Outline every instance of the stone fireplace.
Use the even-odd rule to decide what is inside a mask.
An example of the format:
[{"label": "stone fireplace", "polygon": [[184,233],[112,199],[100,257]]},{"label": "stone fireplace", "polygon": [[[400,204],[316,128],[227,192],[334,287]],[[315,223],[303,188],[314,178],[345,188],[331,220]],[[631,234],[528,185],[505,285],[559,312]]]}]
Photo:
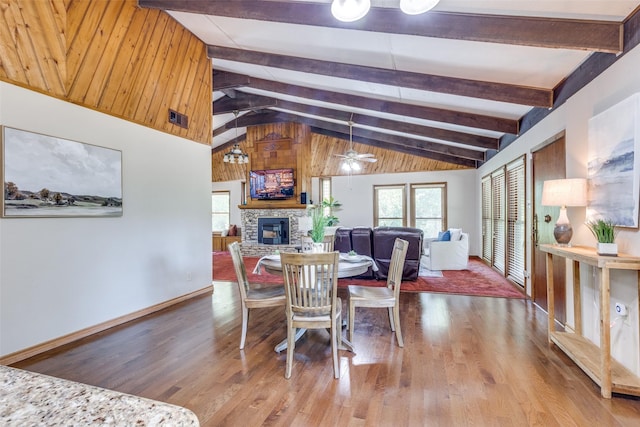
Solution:
[{"label": "stone fireplace", "polygon": [[[302,234],[299,230],[299,218],[307,215],[306,208],[297,208],[279,209],[273,208],[241,209],[242,235],[241,250],[243,256],[261,256],[272,254],[277,250],[284,252],[295,252],[295,247],[301,245],[301,238]],[[265,224],[267,227],[265,235]]]}]

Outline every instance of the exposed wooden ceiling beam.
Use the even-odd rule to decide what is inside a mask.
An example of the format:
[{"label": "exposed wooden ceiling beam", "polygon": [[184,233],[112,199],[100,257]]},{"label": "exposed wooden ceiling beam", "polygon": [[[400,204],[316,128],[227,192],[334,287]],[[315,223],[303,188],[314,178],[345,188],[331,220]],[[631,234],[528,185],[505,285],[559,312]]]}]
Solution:
[{"label": "exposed wooden ceiling beam", "polygon": [[279,103],[277,99],[268,97],[243,93],[236,91],[234,98],[226,97],[221,98],[213,102],[213,107],[214,115],[228,113],[236,111],[253,110],[276,106]]},{"label": "exposed wooden ceiling beam", "polygon": [[249,85],[250,77],[246,75],[231,73],[220,71],[213,69],[213,91],[221,91],[227,89],[234,89],[240,87]]},{"label": "exposed wooden ceiling beam", "polygon": [[[394,132],[406,133],[408,134],[487,149],[498,149],[499,139],[491,137],[478,135],[467,133],[397,121],[361,114],[353,114],[349,112],[293,102],[279,100],[275,108],[292,112],[305,114],[342,121],[346,123],[350,120],[357,124],[372,127],[380,128]],[[214,137],[229,129],[233,129],[235,126],[234,120],[228,122],[224,125],[214,130]],[[216,111],[216,105],[214,102],[214,111]]]},{"label": "exposed wooden ceiling beam", "polygon": [[493,82],[489,82],[395,70],[326,61],[218,46],[208,45],[208,56],[215,59],[221,59],[315,74],[388,85],[391,81],[395,86],[482,99],[542,107],[553,107],[553,89],[536,88]]},{"label": "exposed wooden ceiling beam", "polygon": [[[443,144],[383,133],[361,128],[354,127],[352,130],[353,140],[358,142],[362,139],[368,145],[396,150],[400,147],[404,147],[412,154],[419,155],[427,153],[436,153],[445,154],[449,156],[480,161],[484,161],[484,152]],[[238,119],[238,125],[243,127],[271,123],[296,122],[305,124],[317,129],[334,132],[333,137],[349,141],[349,129],[347,125],[286,113],[271,111],[263,114],[257,113],[249,114]]]},{"label": "exposed wooden ceiling beam", "polygon": [[499,146],[499,139],[491,137],[444,129],[385,119],[373,116],[361,114],[353,114],[349,112],[325,108],[311,105],[279,100],[276,108],[291,111],[339,120],[346,122],[351,121],[356,124],[372,127],[381,128],[391,131],[409,134],[477,147],[485,149],[497,149]]},{"label": "exposed wooden ceiling beam", "polygon": [[276,1],[213,1],[191,0],[139,0],[139,5],[143,7],[207,14],[217,16],[326,27],[353,29],[368,31],[429,37],[553,48],[575,49],[615,53],[621,52],[623,48],[623,26],[617,22],[533,17],[472,14],[460,14],[434,11],[419,15],[409,16],[394,8],[372,8],[364,19],[351,23],[344,23],[333,18],[329,12],[330,7],[329,3],[303,3]]},{"label": "exposed wooden ceiling beam", "polygon": [[[329,91],[282,83],[251,77],[249,87],[269,92],[285,94],[292,96],[341,105],[352,108],[358,108],[372,110],[401,116],[405,116],[469,127],[513,134],[519,134],[519,120],[457,111],[382,100]],[[214,109],[214,115],[219,113]]]}]

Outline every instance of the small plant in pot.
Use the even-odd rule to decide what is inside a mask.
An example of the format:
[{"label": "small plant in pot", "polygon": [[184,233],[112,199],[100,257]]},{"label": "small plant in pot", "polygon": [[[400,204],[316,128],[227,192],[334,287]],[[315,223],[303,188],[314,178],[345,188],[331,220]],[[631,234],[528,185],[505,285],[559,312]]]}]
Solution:
[{"label": "small plant in pot", "polygon": [[325,220],[320,207],[313,207],[311,212],[312,222],[312,228],[310,234],[312,240],[316,243],[320,243],[323,241],[324,235]]},{"label": "small plant in pot", "polygon": [[597,253],[600,255],[616,256],[618,251],[615,241],[615,237],[617,233],[614,223],[608,219],[598,219],[587,222],[587,225],[597,241]]}]

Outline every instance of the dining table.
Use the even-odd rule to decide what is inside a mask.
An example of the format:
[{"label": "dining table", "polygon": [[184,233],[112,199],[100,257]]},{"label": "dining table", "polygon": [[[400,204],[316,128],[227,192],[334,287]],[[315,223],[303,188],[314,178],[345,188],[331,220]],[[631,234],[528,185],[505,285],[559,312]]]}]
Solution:
[{"label": "dining table", "polygon": [[[340,252],[338,270],[338,278],[346,278],[361,275],[367,272],[370,267],[376,272],[378,268],[373,258],[363,255],[351,255]],[[271,274],[278,275],[282,275],[282,267],[279,253],[264,256],[259,259],[253,271],[254,274],[262,274],[262,269]]]},{"label": "dining table", "polygon": [[[378,270],[376,263],[371,257],[363,255],[351,255],[340,252],[338,270],[338,278],[345,278],[357,276],[366,273],[370,267],[374,271]],[[253,271],[254,274],[262,274],[262,269],[271,274],[278,275],[282,275],[282,266],[279,253],[264,256],[259,259]],[[339,349],[355,352],[355,348],[351,342],[341,335],[341,341]],[[274,350],[279,353],[287,348],[287,340],[285,339],[275,346]],[[306,329],[301,328],[297,330],[294,338],[296,342],[306,333]],[[343,319],[342,326],[346,325],[346,319]]]}]

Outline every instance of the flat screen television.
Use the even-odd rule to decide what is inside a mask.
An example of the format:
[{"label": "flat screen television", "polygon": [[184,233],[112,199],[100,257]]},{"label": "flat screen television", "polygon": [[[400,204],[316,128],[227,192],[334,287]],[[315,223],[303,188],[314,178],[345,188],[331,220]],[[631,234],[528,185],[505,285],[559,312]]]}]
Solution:
[{"label": "flat screen television", "polygon": [[255,199],[269,200],[278,199],[288,199],[294,197],[294,172],[292,168],[286,168],[284,169],[256,170],[250,171],[250,198]]}]

